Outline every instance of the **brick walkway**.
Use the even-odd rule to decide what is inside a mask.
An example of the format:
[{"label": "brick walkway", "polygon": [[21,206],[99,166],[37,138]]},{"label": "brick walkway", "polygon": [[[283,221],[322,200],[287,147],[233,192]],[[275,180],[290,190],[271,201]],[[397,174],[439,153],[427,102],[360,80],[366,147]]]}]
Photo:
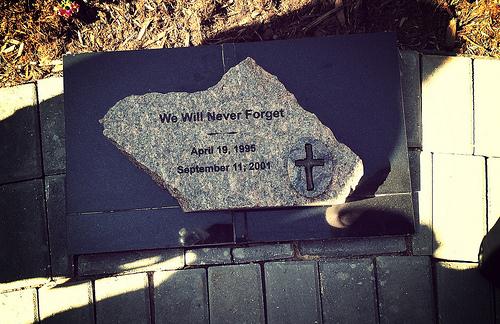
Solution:
[{"label": "brick walkway", "polygon": [[500,107],[497,97],[500,61],[454,57],[423,56],[407,51],[403,55],[403,89],[413,193],[416,213],[420,224],[416,235],[405,237],[346,239],[323,242],[297,242],[252,246],[229,246],[213,248],[156,250],[98,255],[82,255],[70,260],[66,255],[64,200],[64,181],[65,165],[62,79],[49,79],[0,91],[0,323],[29,323],[38,321],[70,323],[299,323],[500,323],[500,294],[476,271],[480,239],[500,216]]}]

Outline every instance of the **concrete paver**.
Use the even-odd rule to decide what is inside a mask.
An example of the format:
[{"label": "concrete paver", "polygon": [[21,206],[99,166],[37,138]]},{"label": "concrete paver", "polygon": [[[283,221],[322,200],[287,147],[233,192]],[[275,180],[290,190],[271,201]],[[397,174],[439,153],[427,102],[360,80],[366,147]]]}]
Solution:
[{"label": "concrete paver", "polygon": [[50,78],[38,81],[38,95],[40,115],[40,122],[44,172],[46,174],[55,174],[65,172],[65,135],[63,85],[63,77],[56,78]]},{"label": "concrete paver", "polygon": [[103,278],[95,281],[95,292],[96,314],[97,324],[102,323],[150,323],[150,304],[148,280],[147,274],[140,273],[114,277]]},{"label": "concrete paver", "polygon": [[486,200],[485,161],[484,157],[441,154],[434,154],[433,159],[433,229],[435,237],[434,256],[441,259],[450,260],[477,261],[480,244],[483,237],[486,233]]},{"label": "concrete paver", "polygon": [[500,74],[500,60],[488,59],[474,59],[474,137],[474,154],[480,155],[500,157],[500,144],[498,140],[500,137],[500,129],[499,125],[500,117],[500,102],[498,99],[498,78]]},{"label": "concrete paver", "polygon": [[269,324],[280,323],[321,323],[321,318],[322,320],[318,270],[318,266],[316,262],[311,262],[304,261],[300,262],[272,262],[264,264],[266,293],[267,320]]},{"label": "concrete paver", "polygon": [[49,255],[45,214],[45,207],[42,181],[37,179],[0,186],[0,256],[0,283],[11,283],[28,279],[48,277]]},{"label": "concrete paver", "polygon": [[420,256],[384,256],[376,258],[376,268],[378,296],[380,323],[431,323],[435,322],[435,317],[432,278],[432,273],[430,257]]},{"label": "concrete paver", "polygon": [[101,274],[132,273],[149,271],[172,270],[179,269],[184,266],[184,255],[182,249],[165,249],[167,250],[134,251],[100,254],[82,255],[78,257],[78,275],[83,276]]},{"label": "concrete paver", "polygon": [[412,247],[414,255],[432,255],[433,230],[432,219],[432,154],[428,152],[424,152],[417,150],[409,150],[410,171],[412,183],[414,209],[416,220],[416,231],[412,238]]},{"label": "concrete paver", "polygon": [[321,289],[323,316],[323,323],[378,323],[377,304],[375,288],[375,282],[373,262],[371,259],[358,259],[354,260],[338,260],[319,263]]},{"label": "concrete paver", "polygon": [[233,257],[235,263],[240,262],[251,262],[264,261],[284,259],[292,258],[294,255],[294,250],[292,244],[270,244],[254,246],[234,248],[232,251]]},{"label": "concrete paver", "polygon": [[201,248],[189,250],[185,252],[186,265],[197,265],[220,264],[230,264],[232,261],[231,255],[231,251],[229,247],[216,247],[212,248]]},{"label": "concrete paver", "polygon": [[34,84],[26,84],[20,86],[0,89],[0,184],[40,177],[42,174],[39,122],[37,109],[36,88]]},{"label": "concrete paver", "polygon": [[487,158],[487,171],[488,211],[488,231],[500,218],[500,158]]},{"label": "concrete paver", "polygon": [[473,154],[473,109],[472,86],[472,59],[463,57],[449,57],[424,55],[421,62],[422,66],[422,131],[423,149],[432,152],[467,154]]},{"label": "concrete paver", "polygon": [[422,146],[421,93],[420,70],[420,58],[418,52],[412,51],[401,51],[401,78],[403,102],[404,109],[407,138],[408,147],[417,148],[421,148]]},{"label": "concrete paver", "polygon": [[43,323],[86,323],[90,324],[94,323],[94,317],[93,298],[92,285],[90,281],[83,281],[81,282],[62,282],[58,284],[47,285],[39,289],[38,293],[39,299],[39,308],[40,318]]},{"label": "concrete paver", "polygon": [[439,323],[447,324],[464,323],[476,323],[493,324],[493,313],[492,298],[493,294],[490,283],[483,278],[477,269],[477,264],[471,263],[445,262],[438,262],[436,265],[436,276],[438,313]]},{"label": "concrete paver", "polygon": [[406,245],[404,237],[395,236],[397,237],[373,237],[365,238],[339,239],[327,241],[304,241],[299,244],[299,250],[302,255],[314,255],[332,257],[340,257],[356,255],[365,255],[391,253],[396,253],[406,251]]},{"label": "concrete paver", "polygon": [[3,324],[30,324],[35,322],[38,320],[37,301],[37,294],[35,289],[27,289],[25,290],[14,291],[0,294],[0,319]]},{"label": "concrete paver", "polygon": [[54,176],[47,176],[45,179],[45,194],[49,235],[51,267],[53,276],[62,277],[71,277],[73,274],[73,263],[72,258],[68,255],[67,244],[66,220],[65,207],[65,175],[56,175]]},{"label": "concrete paver", "polygon": [[248,264],[246,265],[238,265],[211,267],[208,268],[208,276],[210,319],[211,323],[265,323],[262,282],[260,266],[256,264]]},{"label": "concrete paver", "polygon": [[209,323],[209,318],[208,299],[207,274],[205,269],[190,269],[179,271],[162,271],[153,273],[154,291],[155,315],[155,323],[170,323],[174,324],[181,323]]}]

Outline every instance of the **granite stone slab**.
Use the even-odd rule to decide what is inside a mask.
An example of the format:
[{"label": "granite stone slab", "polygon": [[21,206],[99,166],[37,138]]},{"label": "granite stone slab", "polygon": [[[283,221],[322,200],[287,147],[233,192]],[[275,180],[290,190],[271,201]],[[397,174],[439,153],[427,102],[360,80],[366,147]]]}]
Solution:
[{"label": "granite stone slab", "polygon": [[[147,172],[162,187],[167,189],[178,201],[184,211],[217,210],[226,209],[280,207],[307,205],[329,205],[345,202],[346,197],[354,190],[363,174],[363,164],[359,157],[345,145],[338,142],[330,129],[322,124],[317,117],[300,106],[295,98],[276,77],[265,71],[251,58],[247,58],[227,71],[217,85],[200,92],[190,93],[178,92],[162,94],[150,93],[140,96],[129,96],[115,104],[100,121],[104,128],[103,134],[136,165]],[[169,141],[157,141],[167,137]]]},{"label": "granite stone slab", "polygon": [[264,268],[265,273],[266,299],[267,319],[269,324],[280,323],[321,323],[321,308],[318,267],[317,262],[311,262],[302,261],[298,262],[275,262],[265,263]]},{"label": "granite stone slab", "polygon": [[155,323],[170,323],[174,324],[181,323],[209,323],[207,275],[205,269],[190,269],[179,271],[166,271],[156,272],[153,274],[155,307]]}]

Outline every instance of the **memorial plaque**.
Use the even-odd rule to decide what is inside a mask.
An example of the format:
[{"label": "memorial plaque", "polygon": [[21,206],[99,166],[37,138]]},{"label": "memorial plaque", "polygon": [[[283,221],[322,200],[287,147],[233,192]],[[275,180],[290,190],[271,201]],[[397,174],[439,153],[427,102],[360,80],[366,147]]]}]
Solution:
[{"label": "memorial plaque", "polygon": [[[66,147],[66,208],[69,251],[73,254],[81,254],[143,249],[338,238],[343,237],[405,234],[413,232],[413,214],[400,79],[399,56],[394,33],[373,34],[203,46],[184,48],[80,54],[64,56],[64,88]],[[331,220],[337,217],[349,220],[350,226],[339,227]]]},{"label": "memorial plaque", "polygon": [[140,96],[129,96],[116,103],[99,122],[104,126],[103,134],[135,164],[149,174],[162,187],[167,189],[176,198],[184,211],[193,211],[313,205],[330,205],[343,202],[356,186],[363,174],[363,165],[361,159],[345,145],[337,141],[331,129],[324,125],[316,116],[299,105],[296,99],[277,78],[264,70],[252,58],[247,58],[227,72],[217,84],[203,91],[195,92],[148,93]]}]

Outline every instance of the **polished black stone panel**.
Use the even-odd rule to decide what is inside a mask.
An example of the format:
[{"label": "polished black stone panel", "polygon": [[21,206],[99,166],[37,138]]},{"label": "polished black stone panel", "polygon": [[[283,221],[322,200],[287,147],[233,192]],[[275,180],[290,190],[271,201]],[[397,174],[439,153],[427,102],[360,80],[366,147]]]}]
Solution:
[{"label": "polished black stone panel", "polygon": [[161,209],[120,211],[110,213],[72,214],[67,215],[69,246],[70,254],[78,254],[161,248],[234,243],[234,238],[231,212],[183,213],[179,207]]},{"label": "polished black stone panel", "polygon": [[[74,254],[204,245],[322,239],[341,237],[405,234],[413,232],[413,214],[403,111],[401,105],[399,58],[394,34],[377,34],[207,46],[173,49],[100,53],[65,56],[65,103],[67,163],[66,192],[69,250]],[[315,113],[324,124],[331,128],[337,138],[349,146],[363,159],[365,175],[360,185],[340,213],[355,223],[346,229],[335,229],[325,219],[325,207],[311,207],[184,214],[179,208],[177,201],[155,183],[147,173],[137,168],[103,136],[99,121],[111,106],[126,96],[150,92],[193,91],[203,90],[217,83],[228,69],[248,56],[254,58],[258,64],[274,75],[293,93],[304,108]],[[169,141],[160,137],[158,141]]]}]

